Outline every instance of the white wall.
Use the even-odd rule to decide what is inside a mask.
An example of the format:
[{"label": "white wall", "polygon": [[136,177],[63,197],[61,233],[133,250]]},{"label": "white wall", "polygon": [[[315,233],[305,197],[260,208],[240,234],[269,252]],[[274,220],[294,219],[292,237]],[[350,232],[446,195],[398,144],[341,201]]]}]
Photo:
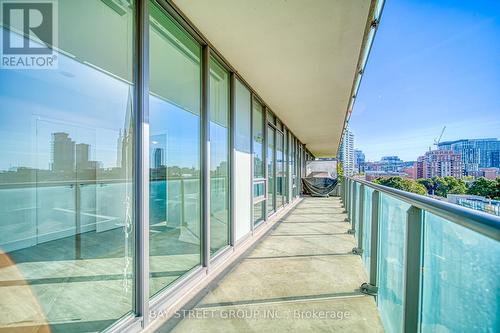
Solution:
[{"label": "white wall", "polygon": [[251,108],[251,93],[236,79],[236,88],[235,92],[236,96],[235,109],[235,134],[234,139],[235,143],[234,162],[235,173],[234,174],[235,190],[234,197],[235,221],[234,225],[235,229],[235,240],[237,241],[250,232],[251,220],[251,202],[252,204],[251,191],[252,178],[251,169]]}]

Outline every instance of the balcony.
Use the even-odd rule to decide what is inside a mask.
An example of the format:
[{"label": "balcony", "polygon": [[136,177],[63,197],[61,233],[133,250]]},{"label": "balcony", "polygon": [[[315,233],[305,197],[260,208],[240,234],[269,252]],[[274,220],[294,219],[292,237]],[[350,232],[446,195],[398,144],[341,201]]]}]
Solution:
[{"label": "balcony", "polygon": [[232,266],[176,313],[158,332],[274,331],[283,332],[299,329],[305,331],[396,332],[477,331],[492,332],[500,325],[498,295],[500,288],[497,269],[499,257],[500,218],[421,196],[354,179],[346,179],[341,187],[340,198],[306,198],[269,230],[262,241],[248,251]]},{"label": "balcony", "polygon": [[[354,145],[347,128],[384,6],[384,0],[334,1],[270,0],[104,0],[44,1],[43,8],[20,1],[1,1],[3,16],[2,31],[7,47],[0,66],[0,309],[0,332],[51,332],[56,333],[176,331],[297,331],[494,331],[498,323],[498,218],[353,179],[344,180],[336,198],[302,198],[301,183],[311,159],[339,157],[342,141]],[[39,38],[18,28],[32,28],[36,22],[24,22],[32,9],[44,17]],[[22,50],[52,63],[25,63],[28,56],[13,54]]]},{"label": "balcony", "polygon": [[358,287],[368,279],[361,258],[351,252],[356,245],[354,239],[348,232],[350,224],[345,222],[346,216],[339,198],[313,198],[307,197],[267,232],[263,240],[253,248],[249,249],[230,271],[215,280],[210,287],[198,295],[190,303],[195,305],[178,311],[178,318],[174,318],[157,332],[212,332],[221,331],[228,332],[297,331],[322,331],[383,332],[383,327],[373,297],[362,293]]}]

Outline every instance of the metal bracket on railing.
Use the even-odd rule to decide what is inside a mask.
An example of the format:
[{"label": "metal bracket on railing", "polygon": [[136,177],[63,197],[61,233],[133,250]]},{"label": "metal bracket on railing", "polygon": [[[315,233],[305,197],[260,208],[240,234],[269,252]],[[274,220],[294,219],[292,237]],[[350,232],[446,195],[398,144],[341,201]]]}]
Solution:
[{"label": "metal bracket on railing", "polygon": [[352,249],[352,253],[356,255],[361,255],[363,253],[363,249],[355,247]]},{"label": "metal bracket on railing", "polygon": [[369,283],[363,283],[360,287],[360,289],[362,293],[374,296],[376,296],[378,292],[378,287],[373,285]]},{"label": "metal bracket on railing", "polygon": [[350,229],[346,231],[348,232],[346,233],[354,235],[355,233],[355,229]]}]

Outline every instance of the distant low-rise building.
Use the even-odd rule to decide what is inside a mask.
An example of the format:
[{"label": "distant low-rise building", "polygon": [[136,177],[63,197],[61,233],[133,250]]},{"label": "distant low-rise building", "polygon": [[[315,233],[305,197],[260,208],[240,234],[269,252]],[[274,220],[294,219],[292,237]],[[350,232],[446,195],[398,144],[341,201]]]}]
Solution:
[{"label": "distant low-rise building", "polygon": [[473,209],[489,213],[500,217],[500,201],[496,200],[492,200],[481,196],[471,195],[466,195],[448,194],[447,197],[448,202],[452,203]]},{"label": "distant low-rise building", "polygon": [[416,161],[413,166],[407,167],[403,169],[403,173],[405,173],[407,178],[415,179],[419,178],[417,176],[417,165]]},{"label": "distant low-rise building", "polygon": [[356,149],[354,151],[355,164],[355,168],[358,174],[359,173],[364,173],[365,171],[365,155],[362,150]]},{"label": "distant low-rise building", "polygon": [[493,180],[499,177],[499,169],[497,168],[479,168],[479,170],[477,171],[471,172],[469,175],[476,177],[485,177],[485,178]]},{"label": "distant low-rise building", "polygon": [[390,172],[400,172],[403,166],[403,161],[397,156],[385,156],[381,158],[380,163],[382,166],[383,171]]},{"label": "distant low-rise building", "polygon": [[367,181],[371,181],[377,178],[381,178],[382,177],[386,178],[391,177],[406,177],[406,174],[405,174],[401,172],[396,172],[376,171],[366,171],[365,174],[365,178]]}]

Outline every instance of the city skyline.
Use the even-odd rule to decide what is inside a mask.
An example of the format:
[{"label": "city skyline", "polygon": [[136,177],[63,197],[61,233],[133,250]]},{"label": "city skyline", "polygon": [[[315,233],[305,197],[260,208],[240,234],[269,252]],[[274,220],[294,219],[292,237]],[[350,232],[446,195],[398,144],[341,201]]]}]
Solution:
[{"label": "city skyline", "polygon": [[482,1],[468,2],[404,0],[386,3],[383,16],[354,107],[349,126],[356,136],[356,148],[363,150],[368,161],[380,160],[382,156],[397,155],[404,160],[414,160],[430,149],[437,149],[433,144],[445,125],[446,129],[441,141],[451,141],[463,138],[470,139],[500,137],[500,95],[497,90],[500,83],[500,1]]},{"label": "city skyline", "polygon": [[[417,155],[413,158],[402,158],[401,155],[396,152],[388,152],[387,154],[381,155],[374,159],[370,159],[365,157],[365,162],[377,162],[382,160],[386,157],[396,156],[400,158],[405,162],[409,162],[411,161],[416,162],[418,158],[428,152],[430,147],[432,151],[433,150],[438,150],[438,146],[433,144],[429,146],[425,151],[417,152]],[[439,143],[442,144],[448,142],[466,141],[487,140],[485,139],[499,140],[499,137],[480,137],[472,138],[469,137],[465,138],[460,138],[447,140],[443,140]],[[363,148],[356,144],[356,140],[355,138],[354,150],[360,151],[365,155],[367,155],[367,153]],[[352,134],[356,135],[355,133]]]}]

